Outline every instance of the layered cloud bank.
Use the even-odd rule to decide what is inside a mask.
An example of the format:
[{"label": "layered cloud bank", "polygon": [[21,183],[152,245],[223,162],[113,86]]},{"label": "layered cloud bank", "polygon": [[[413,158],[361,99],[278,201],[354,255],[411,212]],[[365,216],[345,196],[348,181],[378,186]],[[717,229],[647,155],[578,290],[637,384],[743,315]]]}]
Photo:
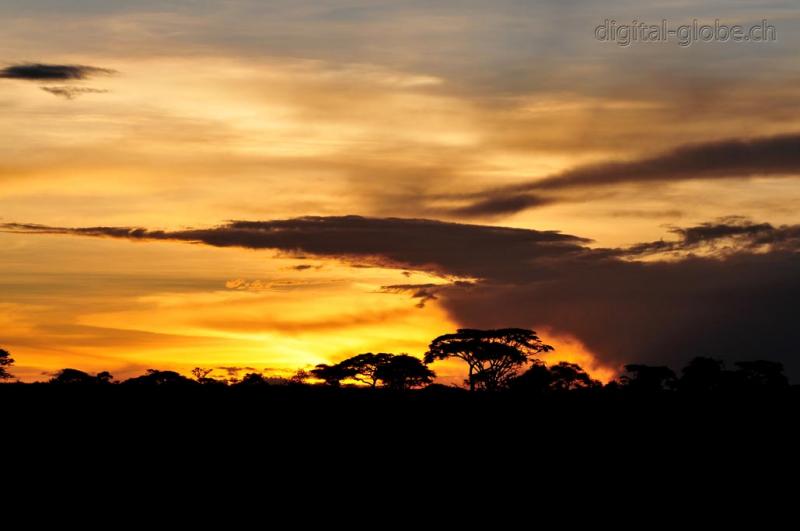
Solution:
[{"label": "layered cloud bank", "polygon": [[451,280],[448,285],[387,285],[387,293],[409,293],[423,304],[436,298],[459,324],[476,327],[513,326],[542,327],[580,339],[605,365],[616,366],[632,361],[677,365],[698,354],[726,359],[767,358],[782,360],[793,378],[800,377],[800,360],[795,347],[800,339],[795,306],[800,294],[800,227],[753,223],[741,218],[729,218],[697,226],[672,229],[673,238],[621,248],[591,248],[587,239],[557,232],[450,223],[429,220],[348,216],[340,217],[311,217],[266,221],[238,221],[208,229],[161,231],[124,227],[68,228],[6,223],[5,231],[60,234],[145,240],[185,241],[213,246],[276,250],[284,254],[332,259],[359,266],[378,266],[431,272]]}]

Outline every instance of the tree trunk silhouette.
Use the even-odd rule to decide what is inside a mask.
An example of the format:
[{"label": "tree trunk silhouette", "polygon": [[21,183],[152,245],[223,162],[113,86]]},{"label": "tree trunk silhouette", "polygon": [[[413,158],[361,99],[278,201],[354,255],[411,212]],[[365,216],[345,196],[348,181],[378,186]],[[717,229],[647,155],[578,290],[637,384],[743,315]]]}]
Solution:
[{"label": "tree trunk silhouette", "polygon": [[469,384],[469,388],[472,393],[475,389],[475,385],[473,371],[473,366],[471,363],[469,366],[469,373],[468,378]]}]

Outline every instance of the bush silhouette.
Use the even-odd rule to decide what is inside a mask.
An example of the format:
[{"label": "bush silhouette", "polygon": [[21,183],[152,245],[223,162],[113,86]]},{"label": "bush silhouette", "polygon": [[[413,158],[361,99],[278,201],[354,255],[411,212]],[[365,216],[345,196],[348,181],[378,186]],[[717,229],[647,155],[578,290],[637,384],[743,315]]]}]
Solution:
[{"label": "bush silhouette", "polygon": [[251,386],[267,386],[269,385],[266,379],[263,375],[259,373],[254,373],[252,372],[247,374],[235,385],[248,387]]},{"label": "bush silhouette", "polygon": [[197,382],[174,371],[163,371],[152,369],[148,369],[145,375],[128,379],[123,382],[123,384],[132,385],[170,386],[180,385],[178,386],[197,385]]},{"label": "bush silhouette", "polygon": [[10,379],[14,376],[8,371],[8,367],[14,364],[14,359],[12,359],[9,352],[3,349],[0,349],[0,380]]},{"label": "bush silhouette", "polygon": [[66,368],[61,370],[50,379],[49,383],[60,385],[89,385],[110,384],[113,377],[109,372],[104,371],[94,376],[79,370],[70,368]]}]

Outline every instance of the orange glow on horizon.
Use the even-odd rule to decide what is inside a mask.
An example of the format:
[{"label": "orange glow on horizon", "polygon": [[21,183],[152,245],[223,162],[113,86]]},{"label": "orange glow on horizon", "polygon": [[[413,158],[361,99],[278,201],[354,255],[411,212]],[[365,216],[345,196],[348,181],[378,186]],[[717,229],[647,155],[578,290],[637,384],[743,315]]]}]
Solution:
[{"label": "orange glow on horizon", "polygon": [[580,365],[591,377],[600,381],[605,384],[615,379],[620,372],[616,369],[604,364],[582,343],[577,339],[566,334],[558,334],[546,328],[541,327],[537,328],[544,342],[555,347],[554,351],[541,358],[549,366],[563,361]]}]

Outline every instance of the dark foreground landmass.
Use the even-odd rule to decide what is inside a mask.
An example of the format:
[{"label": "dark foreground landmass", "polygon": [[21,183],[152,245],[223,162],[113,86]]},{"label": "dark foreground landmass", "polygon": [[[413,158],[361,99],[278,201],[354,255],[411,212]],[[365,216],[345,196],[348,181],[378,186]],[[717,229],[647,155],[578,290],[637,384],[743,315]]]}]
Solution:
[{"label": "dark foreground landmass", "polygon": [[[800,388],[789,384],[780,364],[762,360],[739,362],[730,370],[717,360],[696,357],[677,376],[670,368],[628,364],[625,374],[604,385],[574,364],[563,362],[548,366],[534,360],[524,372],[494,370],[499,366],[513,369],[529,359],[517,351],[492,342],[474,349],[483,356],[463,388],[431,383],[434,374],[418,359],[403,355],[365,353],[285,380],[252,373],[228,381],[211,378],[209,369],[195,368],[192,379],[173,371],[148,370],[145,374],[117,382],[107,371],[94,374],[64,368],[45,382],[0,384],[0,440],[7,463],[29,466],[43,462],[61,474],[87,476],[87,468],[112,468],[134,464],[133,474],[155,475],[147,483],[178,475],[173,469],[179,463],[196,475],[229,470],[263,479],[277,468],[297,469],[287,477],[358,478],[362,480],[405,478],[424,483],[451,475],[466,476],[465,485],[474,484],[473,477],[483,477],[482,488],[510,484],[508,477],[531,481],[546,474],[548,481],[595,474],[599,465],[612,477],[638,474],[656,482],[687,466],[706,477],[757,471],[785,471],[797,459]],[[480,334],[531,335],[530,330],[461,331],[451,337]],[[308,383],[309,375],[324,383]]]},{"label": "dark foreground landmass", "polygon": [[493,393],[473,392],[437,385],[425,389],[398,391],[353,387],[334,388],[322,385],[244,386],[127,386],[123,385],[65,386],[42,384],[2,384],[0,394],[6,433],[45,430],[62,436],[118,432],[136,436],[156,433],[180,436],[199,433],[211,437],[222,434],[233,438],[259,434],[279,440],[312,433],[318,442],[370,436],[409,439],[425,436],[474,441],[506,438],[546,442],[578,436],[584,438],[655,434],[665,439],[690,435],[775,435],[794,431],[800,420],[800,387],[790,386],[780,390],[757,390],[735,393],[693,394],[670,392],[644,394],[598,389],[541,395],[507,392]]},{"label": "dark foreground landmass", "polygon": [[[501,498],[514,495],[524,507],[543,490],[558,497],[571,496],[574,488],[590,489],[588,496],[613,495],[621,481],[625,490],[647,497],[646,485],[665,487],[676,480],[681,486],[671,491],[674,497],[706,496],[713,484],[759,492],[762,484],[775,487],[796,472],[800,391],[795,387],[769,391],[703,396],[666,392],[646,395],[600,389],[534,396],[509,392],[485,393],[436,386],[412,391],[308,385],[262,386],[166,386],[3,384],[0,391],[3,414],[2,439],[6,478],[18,467],[23,478],[57,477],[66,493],[88,480],[103,484],[142,485],[142,495],[156,491],[167,498],[193,488],[218,493],[245,487],[251,494],[269,487],[294,500],[362,496],[381,499],[384,493],[402,491],[411,500],[444,486]],[[441,494],[457,498],[465,511],[471,504],[454,490]]]}]

